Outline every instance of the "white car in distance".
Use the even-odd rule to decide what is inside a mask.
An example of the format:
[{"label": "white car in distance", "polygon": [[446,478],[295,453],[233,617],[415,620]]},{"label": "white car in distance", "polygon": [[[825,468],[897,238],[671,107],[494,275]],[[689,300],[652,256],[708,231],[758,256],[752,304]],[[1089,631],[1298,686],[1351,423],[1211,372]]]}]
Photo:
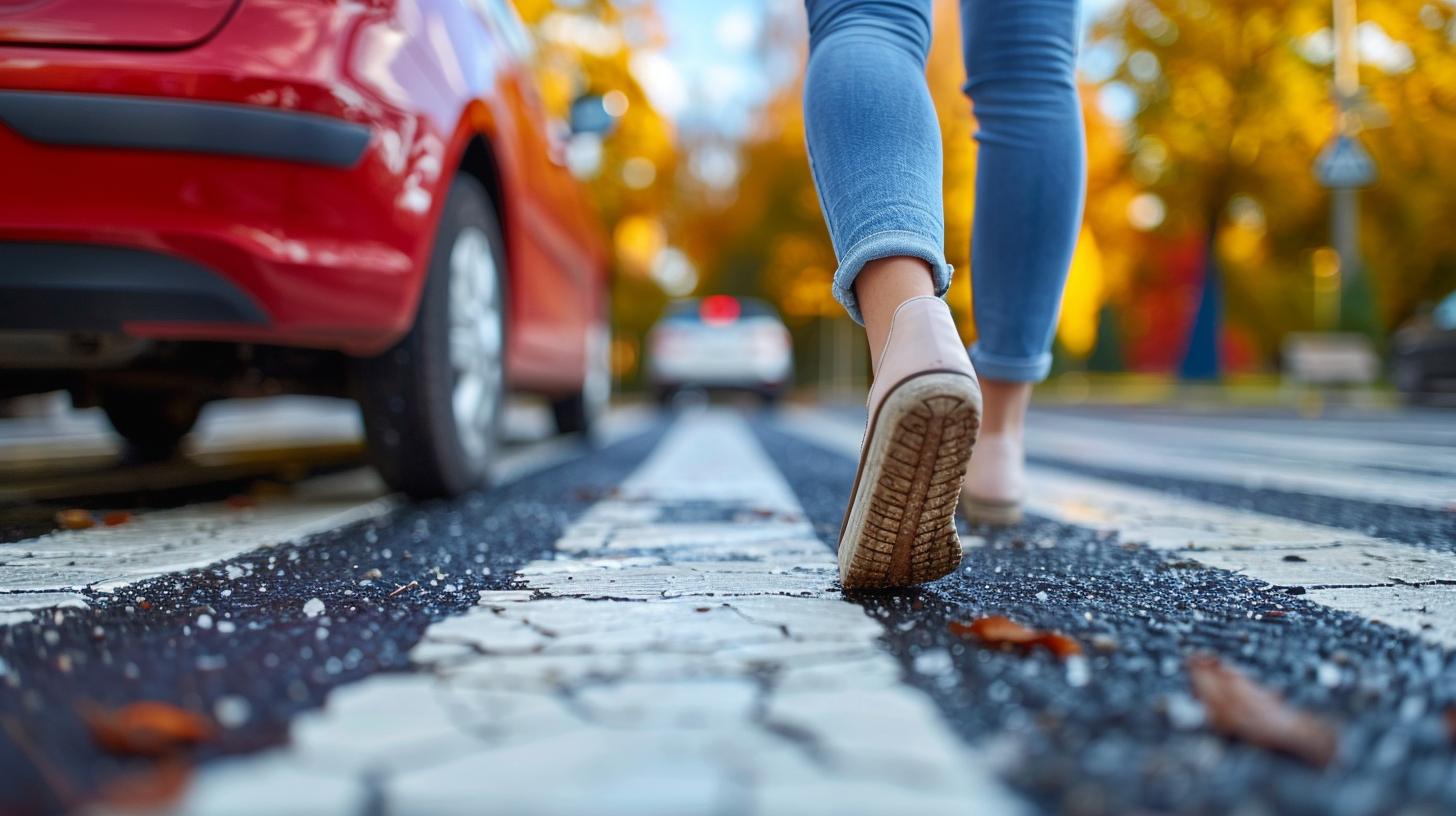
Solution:
[{"label": "white car in distance", "polygon": [[793,376],[793,352],[790,334],[774,308],[761,300],[720,294],[672,302],[648,334],[648,378],[660,404],[669,405],[678,392],[691,389],[710,391],[748,391],[759,395],[767,404],[774,404],[790,386]]}]

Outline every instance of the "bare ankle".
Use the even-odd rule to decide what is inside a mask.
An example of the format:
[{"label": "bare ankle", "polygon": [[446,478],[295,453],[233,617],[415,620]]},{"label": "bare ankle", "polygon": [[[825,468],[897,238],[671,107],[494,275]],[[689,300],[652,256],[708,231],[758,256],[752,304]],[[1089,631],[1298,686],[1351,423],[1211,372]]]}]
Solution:
[{"label": "bare ankle", "polygon": [[1010,435],[1019,438],[1023,436],[1025,419],[1029,405],[1032,388],[1032,383],[1003,381],[986,379],[981,382],[984,404],[980,433],[991,435]]},{"label": "bare ankle", "polygon": [[879,360],[889,334],[891,321],[897,308],[910,298],[934,295],[934,285],[929,264],[921,258],[898,256],[873,260],[865,264],[854,282],[855,293],[864,319],[873,368],[878,369]]}]

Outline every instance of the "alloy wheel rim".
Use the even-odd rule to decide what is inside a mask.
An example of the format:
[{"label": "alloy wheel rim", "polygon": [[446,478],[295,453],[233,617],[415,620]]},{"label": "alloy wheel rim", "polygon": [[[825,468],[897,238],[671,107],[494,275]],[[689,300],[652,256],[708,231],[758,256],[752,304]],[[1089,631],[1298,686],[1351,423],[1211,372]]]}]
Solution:
[{"label": "alloy wheel rim", "polygon": [[449,256],[450,300],[449,357],[453,373],[452,410],[459,441],[472,462],[484,462],[493,444],[499,396],[503,381],[503,325],[498,270],[489,237],[478,227],[466,227],[457,236]]}]

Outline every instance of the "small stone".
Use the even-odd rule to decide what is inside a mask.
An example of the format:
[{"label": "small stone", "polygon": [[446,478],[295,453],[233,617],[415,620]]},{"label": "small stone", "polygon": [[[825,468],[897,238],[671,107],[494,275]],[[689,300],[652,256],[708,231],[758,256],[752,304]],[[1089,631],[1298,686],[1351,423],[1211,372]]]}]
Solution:
[{"label": "small stone", "polygon": [[219,698],[214,704],[213,712],[218,723],[224,727],[230,729],[238,728],[247,722],[251,715],[251,705],[245,698],[234,695],[228,695]]},{"label": "small stone", "polygon": [[324,603],[321,599],[314,597],[305,603],[303,607],[304,614],[309,617],[317,617],[323,614],[326,608]]},{"label": "small stone", "polygon": [[1164,700],[1164,709],[1170,724],[1175,730],[1193,730],[1203,725],[1206,717],[1206,712],[1202,704],[1187,694],[1178,693],[1167,696]]}]

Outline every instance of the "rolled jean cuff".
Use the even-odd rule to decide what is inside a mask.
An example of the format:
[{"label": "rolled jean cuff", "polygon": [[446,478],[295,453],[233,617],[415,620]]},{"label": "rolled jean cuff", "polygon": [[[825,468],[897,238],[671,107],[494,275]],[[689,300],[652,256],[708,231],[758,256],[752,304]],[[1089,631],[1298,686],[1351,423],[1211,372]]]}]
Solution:
[{"label": "rolled jean cuff", "polygon": [[854,283],[865,264],[876,259],[901,256],[921,258],[930,265],[935,295],[943,298],[949,287],[953,268],[944,260],[942,248],[934,241],[916,232],[894,230],[875,233],[859,241],[843,255],[833,280],[833,293],[836,300],[844,306],[849,315],[856,323],[863,325],[864,321],[854,290]]},{"label": "rolled jean cuff", "polygon": [[968,350],[977,375],[982,378],[1010,382],[1040,382],[1049,375],[1052,363],[1052,353],[1046,352],[1031,356],[1007,356],[988,353],[977,342]]}]

